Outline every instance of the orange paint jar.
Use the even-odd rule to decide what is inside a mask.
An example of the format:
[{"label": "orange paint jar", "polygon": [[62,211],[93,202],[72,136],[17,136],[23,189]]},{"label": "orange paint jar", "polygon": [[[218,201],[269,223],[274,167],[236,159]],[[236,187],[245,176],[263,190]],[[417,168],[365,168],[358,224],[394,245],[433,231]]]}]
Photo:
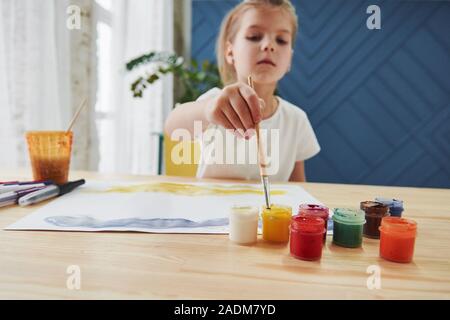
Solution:
[{"label": "orange paint jar", "polygon": [[394,262],[407,263],[412,261],[414,250],[417,228],[417,224],[415,221],[408,219],[396,217],[386,217],[382,219],[381,226],[379,227],[380,233],[380,256],[385,259]]},{"label": "orange paint jar", "polygon": [[276,242],[289,242],[289,229],[291,220],[292,212],[292,208],[288,206],[276,205],[271,205],[271,209],[267,209],[264,205],[263,207],[261,217],[262,217],[263,231],[263,239],[267,241]]}]

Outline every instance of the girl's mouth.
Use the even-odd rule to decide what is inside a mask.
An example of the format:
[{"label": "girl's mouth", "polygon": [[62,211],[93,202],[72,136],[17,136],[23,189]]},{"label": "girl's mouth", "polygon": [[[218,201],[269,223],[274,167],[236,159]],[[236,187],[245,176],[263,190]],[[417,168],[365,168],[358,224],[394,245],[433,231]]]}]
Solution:
[{"label": "girl's mouth", "polygon": [[276,66],[274,62],[273,62],[269,59],[264,59],[262,60],[257,63],[258,65],[261,64],[266,64],[274,66]]}]

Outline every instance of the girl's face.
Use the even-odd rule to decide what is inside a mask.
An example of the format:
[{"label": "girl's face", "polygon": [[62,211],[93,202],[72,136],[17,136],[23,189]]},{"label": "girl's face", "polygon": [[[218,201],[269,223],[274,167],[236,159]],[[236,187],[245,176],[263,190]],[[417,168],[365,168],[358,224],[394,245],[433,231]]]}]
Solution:
[{"label": "girl's face", "polygon": [[264,7],[259,9],[251,8],[244,12],[240,20],[240,27],[234,39],[233,43],[227,43],[226,59],[228,63],[234,66],[237,76],[238,81],[246,82],[248,75],[252,75],[253,80],[258,83],[265,84],[273,84],[280,80],[289,69],[293,53],[292,48],[292,35],[293,29],[292,20],[290,14],[284,10],[276,7]]}]

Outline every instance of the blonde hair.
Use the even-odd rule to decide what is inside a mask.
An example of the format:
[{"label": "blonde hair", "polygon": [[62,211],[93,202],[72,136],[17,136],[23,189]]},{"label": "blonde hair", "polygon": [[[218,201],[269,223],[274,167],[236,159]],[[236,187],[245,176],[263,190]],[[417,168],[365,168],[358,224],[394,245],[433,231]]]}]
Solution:
[{"label": "blonde hair", "polygon": [[226,42],[230,42],[232,43],[238,31],[239,22],[244,12],[251,8],[259,8],[263,6],[269,6],[278,7],[287,11],[292,17],[293,28],[291,45],[293,46],[294,44],[298,27],[298,21],[295,9],[290,0],[245,0],[233,8],[225,17],[222,22],[218,39],[216,45],[216,54],[217,62],[221,79],[224,85],[227,85],[236,81],[236,73],[234,67],[228,64],[225,58]]}]

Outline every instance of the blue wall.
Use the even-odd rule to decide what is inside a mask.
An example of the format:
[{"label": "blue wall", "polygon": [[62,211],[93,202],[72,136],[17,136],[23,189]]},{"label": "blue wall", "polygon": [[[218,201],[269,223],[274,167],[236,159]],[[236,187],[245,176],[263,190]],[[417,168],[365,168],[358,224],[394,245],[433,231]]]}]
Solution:
[{"label": "blue wall", "polygon": [[[308,114],[322,149],[318,155],[306,163],[308,181],[409,186],[450,187],[450,2],[428,1],[293,0],[299,17],[300,29],[296,43],[292,71],[279,83],[279,91],[281,96],[304,109]],[[215,1],[193,0],[192,54],[195,59],[215,60],[214,47],[221,20],[227,11],[239,1]],[[366,7],[375,3],[381,7],[381,30],[368,30],[366,26]]]}]

